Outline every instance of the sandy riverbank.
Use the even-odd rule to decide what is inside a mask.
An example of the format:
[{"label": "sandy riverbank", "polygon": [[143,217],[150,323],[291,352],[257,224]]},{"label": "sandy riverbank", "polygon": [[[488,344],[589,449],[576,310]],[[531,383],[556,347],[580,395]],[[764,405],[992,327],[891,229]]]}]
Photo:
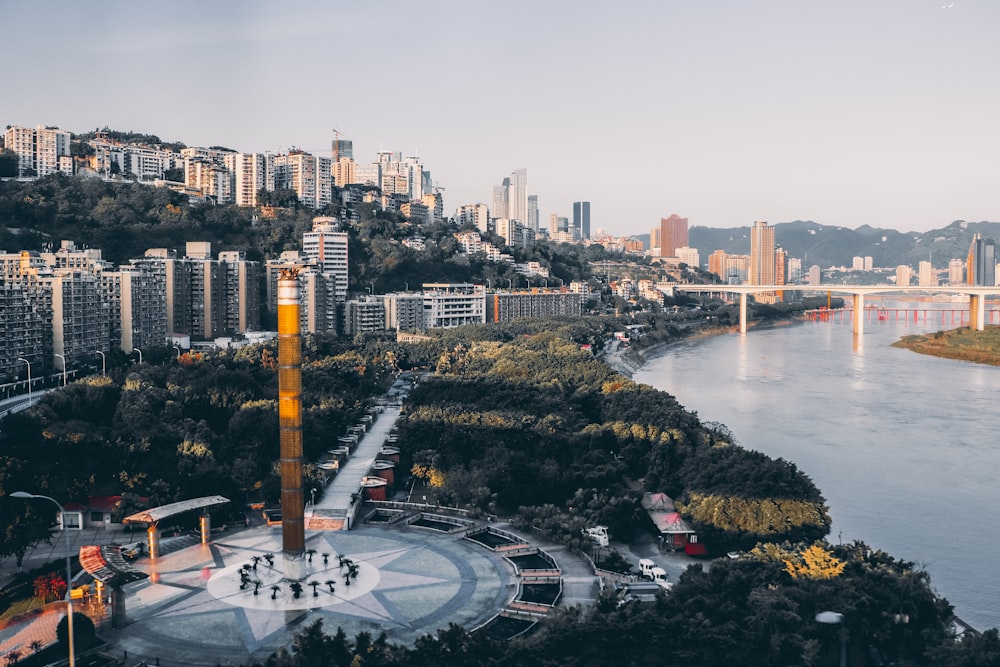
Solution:
[{"label": "sandy riverbank", "polygon": [[[724,327],[706,327],[691,331],[682,331],[682,335],[674,339],[662,341],[641,349],[630,347],[624,347],[617,341],[611,341],[600,356],[601,360],[622,375],[629,378],[649,360],[663,354],[670,346],[682,341],[693,340],[727,334],[738,334],[740,329],[736,326],[726,326]],[[803,322],[803,319],[763,320],[749,323],[751,329],[763,329],[787,326]]]}]

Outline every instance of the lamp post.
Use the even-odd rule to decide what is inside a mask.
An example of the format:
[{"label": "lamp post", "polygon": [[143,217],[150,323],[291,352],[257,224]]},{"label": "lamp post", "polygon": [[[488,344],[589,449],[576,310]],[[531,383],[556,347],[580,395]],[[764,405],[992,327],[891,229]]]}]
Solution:
[{"label": "lamp post", "polygon": [[54,353],[53,356],[60,358],[62,362],[63,385],[65,388],[67,382],[66,360],[64,355],[56,353]]},{"label": "lamp post", "polygon": [[405,282],[404,280],[404,291],[407,292],[409,291],[408,286],[408,282]]},{"label": "lamp post", "polygon": [[25,499],[45,499],[56,505],[62,518],[62,529],[64,534],[66,550],[65,558],[66,562],[66,597],[68,626],[67,634],[69,650],[69,667],[75,667],[73,617],[71,590],[72,573],[71,568],[69,535],[67,529],[65,512],[61,504],[51,497],[21,491],[11,492],[10,497]]},{"label": "lamp post", "polygon": [[134,351],[138,352],[139,358],[139,365],[142,365],[142,351],[138,348],[133,348],[133,352]]},{"label": "lamp post", "polygon": [[831,611],[823,611],[816,614],[815,620],[820,623],[839,626],[840,646],[839,657],[839,663],[840,667],[847,667],[847,632],[845,627],[843,614]]},{"label": "lamp post", "polygon": [[106,375],[106,357],[104,352],[97,350],[99,351],[94,351],[95,354],[99,354],[102,359],[102,376]]},{"label": "lamp post", "polygon": [[23,362],[27,364],[27,371],[28,393],[28,403],[30,407],[31,401],[31,362],[24,358],[18,358],[17,360]]},{"label": "lamp post", "polygon": [[508,279],[508,289],[511,290],[512,290],[512,279]]}]

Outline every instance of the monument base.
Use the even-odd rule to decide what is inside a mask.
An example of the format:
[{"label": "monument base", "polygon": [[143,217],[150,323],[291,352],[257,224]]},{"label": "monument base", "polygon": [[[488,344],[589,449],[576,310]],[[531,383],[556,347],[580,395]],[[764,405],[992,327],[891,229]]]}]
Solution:
[{"label": "monument base", "polygon": [[289,581],[301,581],[307,578],[308,574],[306,558],[304,552],[298,553],[293,553],[283,552],[283,568],[284,578]]}]

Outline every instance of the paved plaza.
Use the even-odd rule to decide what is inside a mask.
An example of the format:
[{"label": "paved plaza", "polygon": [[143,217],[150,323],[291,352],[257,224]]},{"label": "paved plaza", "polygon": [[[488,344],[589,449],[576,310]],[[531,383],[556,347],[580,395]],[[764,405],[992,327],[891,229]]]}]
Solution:
[{"label": "paved plaza", "polygon": [[[110,646],[106,653],[165,665],[222,665],[261,661],[316,619],[323,619],[325,629],[332,634],[339,625],[352,637],[363,630],[376,636],[384,631],[391,642],[408,643],[453,623],[470,629],[488,620],[515,595],[516,586],[510,566],[492,552],[460,538],[416,529],[363,526],[349,532],[337,531],[307,532],[307,549],[315,551],[299,599],[281,577],[281,528],[260,527],[242,531],[208,545],[195,545],[152,561],[144,558],[135,564],[151,578],[125,586],[127,624],[121,629],[101,633]],[[250,577],[262,583],[241,588],[240,566],[253,564],[253,556],[261,557]],[[356,562],[359,573],[348,586],[338,555]],[[273,554],[273,568],[262,557]]]}]

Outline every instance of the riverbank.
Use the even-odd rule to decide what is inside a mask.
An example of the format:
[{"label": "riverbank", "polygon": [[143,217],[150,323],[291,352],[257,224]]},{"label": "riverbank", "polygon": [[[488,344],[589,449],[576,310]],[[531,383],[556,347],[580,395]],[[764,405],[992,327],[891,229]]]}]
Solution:
[{"label": "riverbank", "polygon": [[1000,326],[988,326],[982,331],[976,331],[967,326],[946,331],[925,334],[905,336],[891,345],[894,347],[907,349],[921,354],[976,363],[1000,366]]},{"label": "riverbank", "polygon": [[[600,358],[615,371],[629,378],[650,360],[662,354],[671,346],[681,341],[694,340],[739,332],[739,326],[709,326],[682,330],[680,336],[656,342],[646,347],[624,347],[616,341],[606,347]],[[751,329],[764,329],[788,326],[803,322],[802,318],[764,319],[749,323]]]}]

